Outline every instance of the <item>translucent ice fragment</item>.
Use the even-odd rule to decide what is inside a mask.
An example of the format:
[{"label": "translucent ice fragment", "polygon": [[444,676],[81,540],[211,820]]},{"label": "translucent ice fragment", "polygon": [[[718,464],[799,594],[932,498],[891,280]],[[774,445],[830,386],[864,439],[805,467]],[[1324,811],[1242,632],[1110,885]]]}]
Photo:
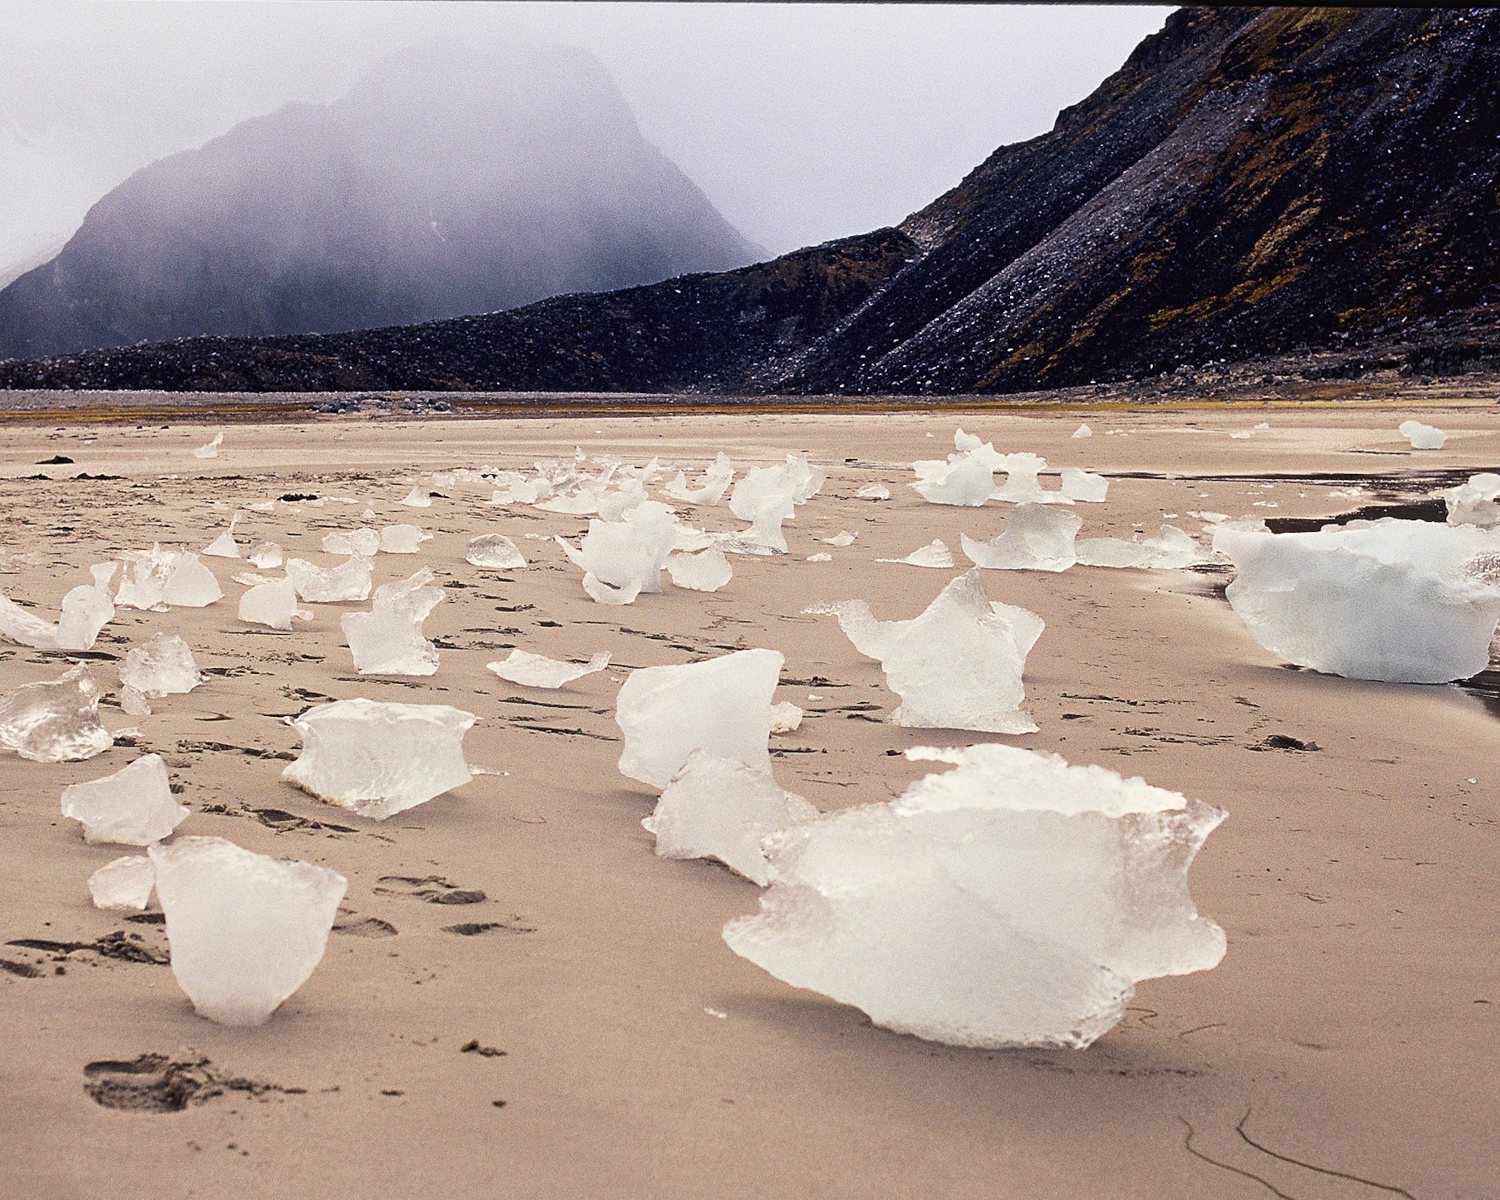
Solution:
[{"label": "translucent ice fragment", "polygon": [[1258,433],[1270,430],[1271,426],[1268,422],[1260,422],[1255,425],[1245,430],[1239,431],[1234,431],[1229,434],[1230,438],[1243,440],[1253,437]]},{"label": "translucent ice fragment", "polygon": [[1071,436],[1073,439],[1090,437],[1094,434],[1091,428],[1086,422],[1080,424]]},{"label": "translucent ice fragment", "polygon": [[890,500],[892,493],[887,485],[880,483],[870,483],[861,486],[855,493],[856,498],[876,500]]},{"label": "translucent ice fragment", "polygon": [[303,559],[293,558],[286,561],[286,570],[299,598],[310,603],[327,603],[365,600],[370,596],[372,581],[372,560],[364,556],[352,556],[345,562],[333,568],[323,569]]},{"label": "translucent ice fragment", "polygon": [[1076,514],[1038,503],[1023,503],[1016,507],[1004,531],[989,542],[979,542],[961,534],[961,547],[968,558],[982,569],[1064,571],[1076,562],[1075,537],[1083,522]]},{"label": "translucent ice fragment", "polygon": [[406,506],[422,508],[430,507],[433,500],[427,491],[415,485],[407,495],[399,502]]},{"label": "translucent ice fragment", "polygon": [[803,456],[788,455],[783,464],[752,469],[734,485],[729,502],[730,511],[742,521],[757,521],[768,505],[788,501],[794,506],[804,503],[822,489],[827,473],[821,468],[812,466]]},{"label": "translucent ice fragment", "polygon": [[1230,604],[1257,642],[1291,663],[1346,677],[1394,682],[1439,683],[1470,677],[1488,666],[1490,644],[1500,617],[1500,580],[1489,579],[1472,564],[1500,551],[1500,531],[1389,518],[1372,522],[1358,521],[1313,532],[1272,534],[1217,527],[1213,547],[1233,560],[1237,575],[1226,591]]},{"label": "translucent ice fragment", "polygon": [[281,566],[284,560],[283,552],[280,546],[272,542],[264,541],[255,544],[245,556],[247,561],[258,569],[267,570]]},{"label": "translucent ice fragment", "polygon": [[936,539],[932,542],[919,548],[901,559],[878,559],[877,562],[884,563],[902,564],[933,568],[950,568],[954,565],[951,549],[940,539]]},{"label": "translucent ice fragment", "polygon": [[992,465],[970,454],[951,455],[949,460],[918,460],[912,464],[917,480],[911,485],[927,502],[944,505],[978,507],[986,503],[995,493]]},{"label": "translucent ice fragment", "polygon": [[685,475],[680,471],[674,480],[662,489],[669,498],[697,505],[715,505],[721,502],[733,479],[735,468],[727,456],[721,450],[695,486],[688,485]]},{"label": "translucent ice fragment", "polygon": [[632,672],[618,694],[616,719],[624,735],[624,749],[618,766],[622,774],[657,787],[665,787],[694,750],[703,749],[758,770],[770,770],[768,743],[771,721],[771,699],[784,658],[779,652],[752,648],[694,664],[641,668]]},{"label": "translucent ice fragment", "polygon": [[1076,543],[1077,560],[1081,565],[1096,567],[1152,569],[1177,569],[1184,568],[1209,560],[1206,550],[1189,534],[1173,525],[1162,525],[1158,537],[1143,540],[1138,534],[1134,539],[1104,538],[1083,539]]},{"label": "translucent ice fragment", "polygon": [[408,578],[377,587],[370,613],[345,613],[341,618],[341,626],[351,650],[357,673],[420,676],[435,674],[439,664],[438,648],[422,635],[422,623],[443,596],[442,589],[430,586],[434,576],[430,569],[423,568]]},{"label": "translucent ice fragment", "polygon": [[918,780],[897,801],[849,809],[789,827],[766,838],[770,883],[757,914],[730,921],[723,933],[730,948],[784,981],[859,1007],[879,1026],[931,1040],[970,1047],[1049,1046],[1086,1047],[1122,1018],[1137,981],[1210,969],[1223,958],[1224,931],[1198,914],[1188,889],[1187,869],[1206,838],[1225,816],[1222,810],[1098,767],[1072,767],[1058,757],[994,744],[958,751],[910,750],[909,757],[955,764],[956,770]]},{"label": "translucent ice fragment", "polygon": [[699,553],[690,555],[678,553],[671,554],[667,559],[666,570],[674,585],[684,589],[707,592],[719,591],[732,577],[732,568],[722,550],[717,547],[712,547]]},{"label": "translucent ice fragment", "polygon": [[817,816],[819,811],[803,799],[781,789],[768,769],[754,769],[735,759],[720,757],[704,750],[694,750],[668,784],[651,815],[641,823],[656,839],[656,854],[673,859],[713,858],[761,887],[769,881],[766,858],[760,847],[765,835]]},{"label": "translucent ice fragment", "polygon": [[163,550],[157,544],[149,551],[132,551],[124,555],[127,565],[114,602],[123,607],[160,612],[170,607],[206,607],[222,597],[222,590],[213,574],[201,562],[197,554],[185,551]]},{"label": "translucent ice fragment", "polygon": [[236,559],[241,558],[241,552],[234,534],[240,515],[236,513],[231,519],[230,525],[201,552],[203,556]]},{"label": "translucent ice fragment", "polygon": [[1471,476],[1465,483],[1446,490],[1443,494],[1447,511],[1447,523],[1451,525],[1471,525],[1485,527],[1500,524],[1500,474],[1486,472]]},{"label": "translucent ice fragment", "polygon": [[559,536],[556,540],[570,560],[585,571],[584,588],[595,600],[602,603],[631,603],[640,592],[652,593],[661,591],[660,577],[677,539],[677,527],[670,509],[657,501],[646,501],[636,508],[623,520],[617,522],[591,519],[587,533],[576,550]]},{"label": "translucent ice fragment", "polygon": [[186,694],[202,683],[205,677],[198,669],[190,648],[180,636],[161,631],[144,644],[129,651],[119,672],[122,685],[147,697],[156,698],[174,694]]},{"label": "translucent ice fragment", "polygon": [[289,577],[250,587],[241,597],[238,610],[239,619],[243,622],[257,624],[284,631],[290,630],[292,619],[311,619],[311,613],[298,609],[298,600],[295,588]]},{"label": "translucent ice fragment", "polygon": [[380,532],[380,551],[387,554],[417,554],[420,543],[432,539],[433,535],[418,527],[408,524],[398,524],[382,528]]},{"label": "translucent ice fragment", "polygon": [[466,545],[466,562],[477,567],[495,569],[516,569],[526,566],[526,560],[512,540],[501,535],[489,534],[469,539]]},{"label": "translucent ice fragment", "polygon": [[856,539],[857,535],[846,531],[841,531],[837,534],[830,537],[818,539],[826,544],[841,548],[852,544]]},{"label": "translucent ice fragment", "polygon": [[99,722],[97,710],[101,693],[87,665],[79,664],[54,681],[25,684],[0,701],[0,748],[10,749],[28,760],[42,762],[78,761],[93,757],[113,746],[113,737]]},{"label": "translucent ice fragment", "polygon": [[115,608],[109,594],[109,584],[115,570],[115,563],[92,568],[95,582],[74,587],[62,598],[60,619],[55,623],[46,621],[0,594],[0,635],[19,644],[42,649],[81,651],[91,649],[104,625],[114,617]]},{"label": "translucent ice fragment", "polygon": [[1407,439],[1412,449],[1442,449],[1447,439],[1447,434],[1440,429],[1409,418],[1398,426],[1398,432]]},{"label": "translucent ice fragment", "polygon": [[803,611],[833,614],[858,651],[881,662],[888,687],[903,699],[892,720],[905,727],[962,729],[1011,734],[1031,733],[1039,727],[1023,708],[1025,659],[1045,626],[1041,618],[1028,610],[989,600],[978,567],[951,581],[920,616],[906,621],[878,621],[864,600],[814,605]]},{"label": "translucent ice fragment", "polygon": [[476,720],[474,714],[448,706],[387,703],[355,698],[314,707],[290,723],[304,740],[300,757],[284,769],[283,778],[322,799],[380,821],[471,781],[472,775],[463,757],[462,738]]},{"label": "translucent ice fragment", "polygon": [[487,664],[487,668],[501,679],[528,687],[555,689],[586,675],[604,670],[609,665],[610,655],[606,652],[595,654],[585,663],[561,661],[516,649],[505,659]]},{"label": "translucent ice fragment", "polygon": [[347,888],[347,879],[328,868],[256,854],[218,837],[186,837],[148,849],[156,874],[156,892],[164,914],[174,976],[201,1016],[225,1025],[261,1024],[309,978],[323,956],[338,906]]},{"label": "translucent ice fragment", "polygon": [[127,855],[115,859],[96,870],[89,878],[88,885],[92,901],[97,908],[140,911],[146,908],[155,884],[155,869],[149,857],[142,855]]},{"label": "translucent ice fragment", "polygon": [[145,846],[166,838],[191,812],[173,799],[166,767],[159,755],[147,754],[117,772],[99,779],[67,787],[62,794],[61,809],[63,816],[82,822],[84,839],[90,843],[111,843]]},{"label": "translucent ice fragment", "polygon": [[820,563],[833,561],[833,556],[825,551],[808,555],[806,561]]},{"label": "translucent ice fragment", "polygon": [[1106,501],[1109,483],[1105,476],[1075,468],[1064,468],[1061,473],[1061,491],[1063,496],[1078,502],[1098,503]]},{"label": "translucent ice fragment", "polygon": [[1028,451],[1000,456],[1000,468],[1006,472],[1006,482],[994,492],[994,499],[1018,504],[1071,503],[1070,499],[1063,491],[1049,492],[1041,486],[1038,474],[1048,466],[1045,459]]},{"label": "translucent ice fragment", "polygon": [[224,432],[220,429],[209,442],[193,450],[193,455],[200,459],[212,459],[217,458],[224,439]]},{"label": "translucent ice fragment", "polygon": [[789,702],[780,702],[772,705],[772,719],[770,733],[775,734],[782,734],[792,732],[799,728],[804,716],[804,711],[796,704]]},{"label": "translucent ice fragment", "polygon": [[321,547],[324,553],[335,555],[373,557],[381,548],[382,537],[380,532],[368,527],[363,527],[353,530],[335,531],[327,534],[322,538]]}]

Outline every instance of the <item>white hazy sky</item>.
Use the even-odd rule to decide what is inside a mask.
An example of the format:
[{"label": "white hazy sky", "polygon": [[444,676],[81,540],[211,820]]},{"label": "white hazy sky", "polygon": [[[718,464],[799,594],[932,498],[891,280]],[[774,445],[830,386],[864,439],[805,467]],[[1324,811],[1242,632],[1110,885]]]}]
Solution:
[{"label": "white hazy sky", "polygon": [[1171,8],[1021,5],[536,3],[375,0],[0,0],[0,268],[72,232],[92,202],[139,167],[162,155],[201,144],[238,121],[294,99],[329,101],[376,60],[427,37],[463,35],[481,44],[517,37],[585,46],[604,63],[631,104],[644,133],[698,183],[730,221],[773,253],[894,223],[950,187],[998,146],[1046,132],[1060,108],[1079,100],[1120,65],[1139,39],[1159,28]]}]

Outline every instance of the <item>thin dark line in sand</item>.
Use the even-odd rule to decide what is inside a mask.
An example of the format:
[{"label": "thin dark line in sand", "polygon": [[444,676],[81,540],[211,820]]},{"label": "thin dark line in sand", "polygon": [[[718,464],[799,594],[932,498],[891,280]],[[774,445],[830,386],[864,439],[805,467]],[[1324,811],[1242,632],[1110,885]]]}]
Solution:
[{"label": "thin dark line in sand", "polygon": [[1254,1139],[1246,1132],[1245,1127],[1251,1115],[1251,1110],[1247,1109],[1246,1114],[1236,1126],[1236,1132],[1250,1146],[1276,1159],[1311,1170],[1315,1172],[1355,1182],[1403,1197],[1407,1200],[1416,1200],[1412,1193],[1397,1186],[1389,1185],[1350,1173],[1320,1166],[1281,1153],[1271,1149]]}]

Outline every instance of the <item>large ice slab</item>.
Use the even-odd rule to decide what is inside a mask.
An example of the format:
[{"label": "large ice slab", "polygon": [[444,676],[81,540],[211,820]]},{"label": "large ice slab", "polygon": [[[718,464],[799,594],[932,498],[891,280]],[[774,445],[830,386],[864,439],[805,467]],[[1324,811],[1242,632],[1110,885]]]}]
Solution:
[{"label": "large ice slab", "polygon": [[257,854],[217,837],[186,837],[148,850],[156,875],[156,891],[163,911],[174,976],[201,1016],[225,1025],[261,1024],[309,978],[323,956],[339,904],[347,888],[347,879],[329,868]]},{"label": "large ice slab", "polygon": [[524,557],[511,539],[502,535],[491,534],[478,536],[467,540],[465,559],[470,565],[491,569],[518,569],[527,565]]},{"label": "large ice slab", "polygon": [[373,565],[370,557],[355,555],[333,568],[321,568],[301,558],[289,558],[286,563],[286,572],[301,600],[312,603],[331,603],[366,600],[370,595],[372,585]]},{"label": "large ice slab", "polygon": [[661,591],[661,574],[678,538],[678,528],[670,508],[656,501],[647,501],[639,505],[620,521],[590,520],[588,530],[577,550],[560,536],[555,539],[571,562],[584,571],[584,588],[597,602],[609,604],[629,604],[642,592],[653,593]]},{"label": "large ice slab", "polygon": [[316,706],[290,722],[304,741],[299,758],[284,769],[282,778],[321,799],[379,821],[468,783],[473,776],[463,756],[463,737],[476,721],[474,714],[445,705],[382,703],[364,699],[353,699]]},{"label": "large ice slab", "polygon": [[631,672],[617,698],[616,719],[624,735],[624,749],[618,765],[623,775],[663,789],[695,750],[703,749],[740,762],[753,769],[770,770],[768,743],[772,718],[771,700],[784,659],[778,651],[751,648],[693,664],[641,668]]},{"label": "large ice slab", "polygon": [[164,550],[157,544],[149,551],[133,551],[125,553],[126,570],[115,597],[115,603],[122,607],[162,612],[169,607],[205,607],[217,601],[223,594],[217,580],[195,553],[177,550]]},{"label": "large ice slab", "polygon": [[859,652],[881,662],[888,687],[903,699],[892,720],[904,727],[961,729],[1010,734],[1031,733],[1039,727],[1023,708],[1025,659],[1045,626],[1041,618],[1025,609],[989,600],[978,567],[952,580],[919,617],[902,621],[878,621],[864,600],[809,606],[807,613],[832,613]]},{"label": "large ice slab", "polygon": [[97,908],[110,910],[141,911],[146,908],[155,884],[155,868],[148,856],[142,855],[127,855],[112,860],[95,871],[89,878],[88,883],[91,899]]},{"label": "large ice slab", "polygon": [[737,873],[762,886],[768,882],[768,865],[760,844],[765,835],[817,816],[819,811],[802,798],[783,790],[768,769],[754,769],[735,759],[721,757],[705,750],[694,750],[668,784],[651,815],[641,824],[656,837],[656,854],[673,859],[709,858],[718,860]]},{"label": "large ice slab", "polygon": [[81,822],[86,842],[145,846],[165,838],[190,815],[190,810],[175,801],[164,761],[157,754],[147,754],[112,775],[67,787],[61,796],[62,815]]},{"label": "large ice slab", "polygon": [[115,615],[115,608],[108,590],[117,565],[110,563],[92,567],[93,583],[76,586],[64,596],[58,622],[49,622],[0,594],[0,635],[19,644],[41,649],[82,651],[91,649],[102,629]]},{"label": "large ice slab", "polygon": [[534,688],[557,689],[581,677],[604,670],[609,665],[610,657],[608,652],[597,653],[584,663],[562,661],[520,650],[515,648],[506,659],[486,664],[487,668],[503,680]]},{"label": "large ice slab", "polygon": [[1003,532],[988,542],[980,542],[962,533],[961,546],[965,554],[976,566],[986,569],[1062,572],[1077,562],[1075,539],[1083,520],[1073,513],[1040,503],[1022,503],[1015,508]]},{"label": "large ice slab", "polygon": [[0,701],[0,748],[8,749],[29,760],[41,762],[77,761],[87,759],[108,750],[113,744],[113,737],[100,723],[97,710],[101,692],[87,664],[79,664],[55,680],[24,685]]},{"label": "large ice slab", "polygon": [[1385,518],[1374,522],[1358,521],[1313,532],[1270,534],[1218,527],[1213,547],[1233,560],[1237,575],[1226,591],[1230,604],[1258,643],[1293,664],[1347,677],[1393,682],[1438,683],[1470,677],[1488,666],[1490,644],[1500,617],[1500,581],[1484,577],[1483,562],[1500,552],[1500,531]]},{"label": "large ice slab", "polygon": [[1447,512],[1446,522],[1451,525],[1472,525],[1484,527],[1500,524],[1500,474],[1486,472],[1473,475],[1463,484],[1446,490],[1443,495]]},{"label": "large ice slab", "polygon": [[1086,1047],[1120,1020],[1139,980],[1211,969],[1223,958],[1224,931],[1195,911],[1186,875],[1197,850],[1226,814],[1220,809],[1099,767],[1071,766],[1059,757],[997,745],[953,751],[913,750],[909,757],[955,764],[955,770],[916,781],[897,801],[849,809],[768,836],[770,886],[757,913],[728,922],[723,937],[732,949],[780,979],[857,1006],[881,1027],[939,1042],[972,1047],[1051,1046]]}]

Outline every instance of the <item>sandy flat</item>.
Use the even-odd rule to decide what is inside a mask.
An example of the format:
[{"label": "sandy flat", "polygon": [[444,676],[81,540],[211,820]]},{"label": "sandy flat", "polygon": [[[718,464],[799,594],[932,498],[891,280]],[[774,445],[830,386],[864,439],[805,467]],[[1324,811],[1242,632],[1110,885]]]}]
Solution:
[{"label": "sandy flat", "polygon": [[[323,497],[242,517],[240,538],[273,540],[317,563],[326,531],[411,521],[435,534],[418,556],[379,556],[377,584],[431,565],[447,590],[425,629],[442,647],[441,670],[428,681],[356,676],[334,604],[289,636],[238,623],[239,563],[207,558],[227,597],[206,610],[120,611],[96,647],[109,727],[138,733],[98,759],[56,766],[0,759],[0,1195],[22,1197],[1087,1197],[1487,1197],[1500,1187],[1496,1084],[1500,1035],[1500,712],[1479,688],[1378,685],[1290,671],[1248,637],[1221,596],[1222,572],[987,572],[991,596],[1036,610],[1048,624],[1027,665],[1028,705],[1042,729],[1009,742],[1115,768],[1229,810],[1192,870],[1196,903],[1228,931],[1229,954],[1215,971],[1142,985],[1124,1022],[1087,1051],[962,1051],[875,1029],[858,1011],[779,983],[723,946],[721,925],[755,908],[758,889],[711,863],[658,860],[640,823],[655,797],[618,773],[614,697],[628,670],[764,645],[787,656],[778,697],[807,709],[801,729],[772,739],[780,781],[826,811],[894,797],[924,770],[893,751],[987,740],[985,735],[896,729],[878,665],[858,656],[829,618],[800,615],[810,601],[868,597],[882,618],[914,616],[955,572],[876,564],[933,540],[994,536],[1010,509],[929,506],[907,487],[910,461],[946,453],[954,427],[1113,477],[1108,504],[1078,506],[1086,537],[1174,523],[1200,533],[1196,512],[1308,518],[1431,495],[1457,477],[1500,464],[1500,413],[1488,395],[1447,411],[1360,407],[1085,413],[1095,436],[1072,440],[1081,412],[428,421],[361,417],[227,427],[221,458],[196,460],[204,425],[19,426],[0,431],[0,591],[49,611],[94,562],[162,540],[200,549],[248,505],[295,492]],[[57,808],[63,786],[112,772],[146,750],[162,753],[192,815],[180,830],[333,867],[350,879],[345,909],[320,969],[262,1028],[226,1029],[197,1017],[162,962],[163,929],[92,909],[84,881],[120,848],[86,845]],[[672,590],[619,609],[594,605],[550,536],[581,534],[587,519],[483,504],[489,489],[461,485],[420,510],[398,502],[432,472],[565,456],[582,449],[697,468],[721,448],[742,464],[802,451],[830,468],[829,485],[787,525],[790,556],[734,559],[734,580],[717,595]],[[318,803],[279,780],[299,741],[282,720],[327,696],[452,703],[479,714],[467,758],[491,774],[382,824]],[[159,629],[184,635],[212,679],[137,720],[118,710],[116,659]],[[129,1110],[97,1104],[88,1089],[143,1055],[161,1055],[201,1085],[180,1111]],[[611,668],[551,693],[505,684],[484,669],[514,647],[565,659],[610,651]],[[467,566],[464,539],[484,531],[513,537],[531,565],[502,573]],[[61,674],[68,656],[0,647],[0,691]],[[1443,451],[1411,452],[1394,426],[1412,414],[1451,433]],[[888,503],[853,498],[870,481],[891,486]],[[1273,734],[1317,745],[1306,751],[1265,748]],[[433,903],[453,891],[485,893],[476,904]],[[695,514],[714,529],[732,523],[722,507]],[[840,550],[816,540],[846,529],[859,536]]]}]

